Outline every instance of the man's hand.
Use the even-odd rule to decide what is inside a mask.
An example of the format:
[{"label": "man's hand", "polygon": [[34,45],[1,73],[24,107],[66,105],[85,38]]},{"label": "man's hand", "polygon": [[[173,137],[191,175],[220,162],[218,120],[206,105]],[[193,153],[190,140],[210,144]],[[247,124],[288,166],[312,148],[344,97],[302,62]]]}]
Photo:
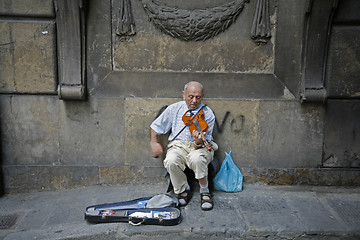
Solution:
[{"label": "man's hand", "polygon": [[155,157],[157,157],[163,154],[163,148],[161,144],[157,142],[151,141],[150,144],[152,153],[153,153]]},{"label": "man's hand", "polygon": [[203,143],[202,137],[200,133],[201,132],[199,132],[195,130],[192,132],[192,135],[194,139],[195,144],[196,144],[198,145]]},{"label": "man's hand", "polygon": [[154,155],[154,157],[157,157],[163,154],[164,151],[162,146],[158,141],[158,134],[152,129],[150,129],[150,144],[151,150]]}]

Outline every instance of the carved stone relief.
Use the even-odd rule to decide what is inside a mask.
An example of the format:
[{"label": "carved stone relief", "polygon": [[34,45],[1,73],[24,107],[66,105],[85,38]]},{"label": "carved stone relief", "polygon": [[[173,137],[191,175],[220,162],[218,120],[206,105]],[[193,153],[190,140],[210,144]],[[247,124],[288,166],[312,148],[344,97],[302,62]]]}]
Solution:
[{"label": "carved stone relief", "polygon": [[178,38],[185,41],[204,41],[213,37],[226,30],[236,19],[244,7],[245,3],[249,2],[249,0],[237,0],[221,5],[210,8],[190,10],[182,9],[161,5],[151,0],[142,0],[142,4],[150,19],[155,25],[159,29],[163,32],[175,38]]},{"label": "carved stone relief", "polygon": [[135,25],[135,24],[132,11],[131,2],[130,0],[121,0],[120,2],[119,15],[116,34],[122,38],[123,39],[125,39],[136,34]]},{"label": "carved stone relief", "polygon": [[[244,7],[250,0],[236,0],[217,6],[210,8],[189,10],[163,5],[152,0],[140,0],[149,18],[158,29],[174,38],[178,38],[184,41],[204,41],[213,37],[224,31],[233,23],[234,23]],[[251,37],[257,45],[266,44],[271,37],[271,32],[269,12],[269,0],[257,0],[251,31]],[[134,19],[130,0],[120,0],[119,16],[116,33],[122,40],[136,34]]]},{"label": "carved stone relief", "polygon": [[251,31],[251,37],[258,45],[262,44],[266,44],[267,42],[271,37],[270,19],[269,14],[269,4],[268,0],[257,0],[257,2],[254,17],[252,26]]},{"label": "carved stone relief", "polygon": [[[194,2],[190,0],[140,0],[136,1],[124,0],[113,0],[112,4],[113,70],[119,71],[182,72],[204,72],[249,73],[253,72],[260,73],[272,73],[274,68],[274,50],[273,43],[269,41],[260,48],[254,44],[254,39],[251,38],[251,28],[256,7],[256,1],[242,0],[209,0],[202,2]],[[272,7],[278,0],[267,0]]]}]

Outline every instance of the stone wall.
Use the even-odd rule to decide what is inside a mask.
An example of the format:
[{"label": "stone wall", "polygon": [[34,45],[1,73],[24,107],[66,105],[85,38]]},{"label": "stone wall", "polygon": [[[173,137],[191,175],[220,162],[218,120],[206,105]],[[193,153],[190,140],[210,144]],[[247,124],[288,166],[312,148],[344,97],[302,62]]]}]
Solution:
[{"label": "stone wall", "polygon": [[56,46],[55,23],[55,16],[53,8],[52,1],[0,1],[0,15],[2,19],[0,23],[0,30],[1,34],[0,38],[1,46],[0,59],[1,63],[0,68],[0,82],[1,80],[0,91],[3,93],[23,93],[32,94],[37,93],[48,94],[52,94],[56,93]]},{"label": "stone wall", "polygon": [[[1,155],[4,185],[7,191],[17,192],[28,191],[53,190],[102,184],[147,183],[166,181],[163,176],[162,158],[153,158],[149,146],[149,125],[164,107],[181,99],[181,91],[185,83],[191,80],[201,81],[205,87],[205,101],[216,114],[214,137],[219,146],[216,156],[221,162],[225,156],[224,151],[232,151],[233,160],[243,173],[245,183],[262,182],[269,184],[295,184],[360,185],[360,178],[357,169],[323,168],[323,153],[325,121],[328,115],[326,105],[309,103],[301,104],[299,98],[303,89],[301,70],[305,14],[307,9],[306,1],[269,0],[269,8],[272,38],[266,44],[258,45],[250,38],[250,30],[256,4],[255,0],[247,3],[235,22],[225,31],[211,39],[197,42],[186,42],[163,33],[150,22],[140,1],[131,1],[137,34],[121,39],[116,32],[118,22],[120,1],[88,1],[86,11],[86,74],[87,98],[83,100],[60,100],[57,95],[58,75],[58,48],[60,43],[56,39],[56,19],[52,0],[30,2],[8,1],[0,0],[0,27],[2,34],[0,38],[0,93]],[[186,9],[207,8],[223,4],[228,1],[213,0],[203,2],[183,1],[158,1],[169,6],[179,5]],[[337,108],[332,108],[330,114],[337,114]],[[161,139],[163,145],[168,141],[164,135]]]},{"label": "stone wall", "polygon": [[[161,159],[152,157],[149,147],[149,126],[163,106],[169,105],[179,99],[129,98],[91,98],[86,101],[60,101],[54,96],[10,96],[2,95],[1,99],[2,119],[2,139],[3,167],[7,186],[13,190],[36,189],[56,189],[76,187],[94,184],[115,184],[133,182],[155,182],[164,180]],[[317,168],[321,165],[324,112],[312,107],[303,107],[296,101],[224,100],[214,100],[206,99],[205,101],[215,112],[217,119],[214,132],[215,141],[219,143],[220,148],[217,152],[218,159],[224,159],[224,151],[231,151],[235,163],[254,179],[258,178],[251,172],[255,169]],[[161,141],[166,145],[166,137]]]}]

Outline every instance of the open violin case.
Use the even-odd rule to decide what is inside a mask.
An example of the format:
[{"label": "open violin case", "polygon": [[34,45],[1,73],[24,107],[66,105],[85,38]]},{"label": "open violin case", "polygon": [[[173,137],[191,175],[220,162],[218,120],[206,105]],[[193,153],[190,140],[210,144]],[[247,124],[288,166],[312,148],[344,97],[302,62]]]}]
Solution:
[{"label": "open violin case", "polygon": [[114,203],[95,205],[87,207],[85,213],[85,220],[91,223],[100,223],[123,222],[128,222],[133,225],[149,224],[154,225],[178,225],[181,221],[181,212],[177,207],[179,206],[178,199],[169,194],[161,194],[153,197],[143,198],[127,201]]}]

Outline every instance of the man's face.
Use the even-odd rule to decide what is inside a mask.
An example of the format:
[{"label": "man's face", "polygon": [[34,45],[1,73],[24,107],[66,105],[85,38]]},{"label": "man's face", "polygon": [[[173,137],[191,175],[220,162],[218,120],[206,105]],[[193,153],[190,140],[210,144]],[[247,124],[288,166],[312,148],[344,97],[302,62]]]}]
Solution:
[{"label": "man's face", "polygon": [[182,91],[183,98],[185,101],[187,105],[190,110],[193,110],[198,108],[202,100],[203,96],[203,94],[201,86],[196,84],[189,84],[188,89],[187,87],[186,92]]}]

